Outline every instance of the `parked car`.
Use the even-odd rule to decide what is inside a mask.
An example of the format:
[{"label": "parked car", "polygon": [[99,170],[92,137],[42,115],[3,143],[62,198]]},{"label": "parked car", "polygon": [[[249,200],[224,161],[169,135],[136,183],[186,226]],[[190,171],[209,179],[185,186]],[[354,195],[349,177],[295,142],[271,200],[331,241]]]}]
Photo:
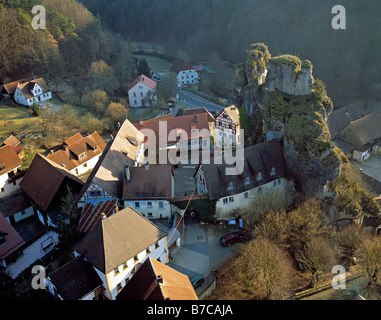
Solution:
[{"label": "parked car", "polygon": [[205,281],[205,279],[201,276],[197,274],[195,275],[191,278],[190,279],[192,285],[194,289],[195,289],[203,285]]},{"label": "parked car", "polygon": [[224,246],[230,246],[238,242],[242,242],[246,240],[247,240],[247,238],[243,232],[239,231],[235,232],[233,232],[225,235],[220,238],[220,243]]}]

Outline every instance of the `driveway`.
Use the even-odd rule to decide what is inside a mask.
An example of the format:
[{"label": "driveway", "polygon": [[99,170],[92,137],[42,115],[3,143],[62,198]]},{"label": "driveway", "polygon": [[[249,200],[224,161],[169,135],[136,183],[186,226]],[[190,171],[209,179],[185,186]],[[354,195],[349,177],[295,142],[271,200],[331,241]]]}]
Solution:
[{"label": "driveway", "polygon": [[[234,255],[238,253],[243,244],[239,243],[229,247],[223,247],[219,242],[219,238],[225,234],[234,231],[234,229],[226,229],[220,226],[212,225],[202,225],[197,218],[192,218],[188,215],[185,219],[185,226],[181,242],[181,246],[176,248],[171,251],[172,260],[167,264],[172,268],[186,275],[190,278],[197,274],[205,278],[206,284],[210,280],[214,271],[225,261]],[[205,288],[201,287],[195,291],[198,295]]]},{"label": "driveway", "polygon": [[372,154],[370,158],[364,162],[360,163],[356,161],[352,162],[354,166],[355,167],[360,170],[362,169],[363,172],[369,176],[370,176],[380,181],[381,181],[381,155],[379,154]]}]

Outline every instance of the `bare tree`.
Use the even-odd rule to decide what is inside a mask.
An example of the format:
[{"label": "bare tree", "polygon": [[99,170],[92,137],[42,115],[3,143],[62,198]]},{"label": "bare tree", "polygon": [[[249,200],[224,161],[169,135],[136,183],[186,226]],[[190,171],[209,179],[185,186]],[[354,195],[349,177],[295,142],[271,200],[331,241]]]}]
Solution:
[{"label": "bare tree", "polygon": [[286,252],[269,239],[261,238],[252,241],[248,243],[243,252],[235,262],[235,271],[239,280],[241,283],[245,292],[249,294],[251,299],[265,300],[284,299],[288,296],[290,287],[290,281],[293,270],[291,261]]},{"label": "bare tree", "polygon": [[310,284],[313,288],[320,279],[323,274],[331,271],[333,266],[336,265],[335,261],[335,256],[333,248],[330,245],[327,239],[320,237],[316,237],[318,238],[314,238],[308,242],[303,251],[298,252],[296,255],[297,260],[311,273],[311,280]]}]

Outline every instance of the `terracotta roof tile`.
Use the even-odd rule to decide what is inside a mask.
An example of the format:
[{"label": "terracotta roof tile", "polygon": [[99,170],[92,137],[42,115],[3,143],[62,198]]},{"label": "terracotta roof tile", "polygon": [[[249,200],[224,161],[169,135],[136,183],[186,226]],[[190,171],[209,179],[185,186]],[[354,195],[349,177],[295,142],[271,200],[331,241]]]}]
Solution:
[{"label": "terracotta roof tile", "polygon": [[[116,300],[164,300],[168,299],[175,300],[199,300],[190,281],[189,277],[158,261],[150,257],[148,257],[135,274],[117,296]],[[161,280],[157,280],[160,275]]]},{"label": "terracotta roof tile", "polygon": [[17,168],[21,166],[23,162],[22,161],[18,156],[16,152],[14,151],[12,147],[5,145],[7,146],[0,147],[0,175],[10,171]]}]

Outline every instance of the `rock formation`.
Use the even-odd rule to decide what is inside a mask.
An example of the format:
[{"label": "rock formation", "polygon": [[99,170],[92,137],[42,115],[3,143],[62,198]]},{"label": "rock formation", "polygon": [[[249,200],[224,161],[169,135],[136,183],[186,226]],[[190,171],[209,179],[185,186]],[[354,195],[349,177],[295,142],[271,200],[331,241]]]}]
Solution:
[{"label": "rock formation", "polygon": [[266,140],[278,139],[283,142],[286,161],[295,179],[300,191],[309,195],[321,192],[324,186],[338,177],[341,168],[338,151],[331,142],[327,124],[327,119],[333,108],[332,103],[326,93],[325,85],[319,80],[314,79],[312,73],[313,67],[310,61],[302,61],[297,57],[286,55],[272,58],[265,44],[253,44],[250,48],[246,63],[237,65],[234,90],[237,104],[244,107],[248,115],[257,120],[254,126],[263,126]]}]

